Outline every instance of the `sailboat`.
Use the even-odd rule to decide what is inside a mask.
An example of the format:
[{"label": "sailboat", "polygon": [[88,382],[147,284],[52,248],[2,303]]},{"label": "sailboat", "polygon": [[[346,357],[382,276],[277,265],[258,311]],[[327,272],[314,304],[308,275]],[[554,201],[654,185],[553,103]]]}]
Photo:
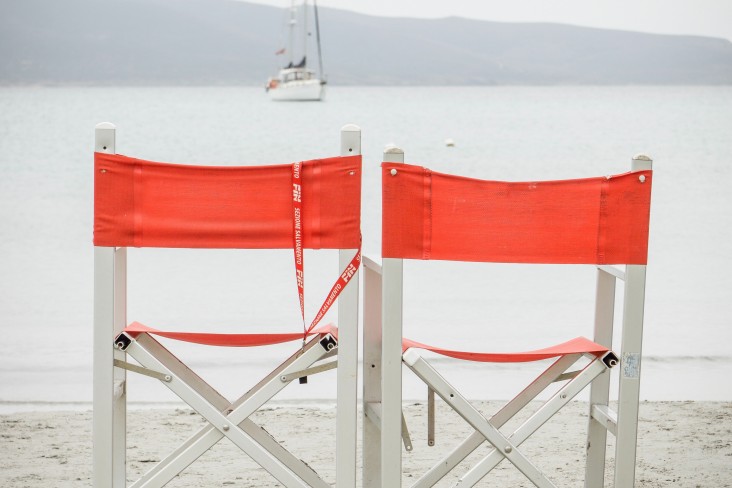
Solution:
[{"label": "sailboat", "polygon": [[[313,0],[313,9],[315,20],[318,60],[318,73],[308,67],[307,56],[307,43],[309,35],[308,28],[308,2],[304,1],[299,9],[293,0],[290,7],[289,32],[289,45],[287,49],[280,49],[276,54],[287,53],[288,63],[281,69],[276,77],[269,77],[266,86],[266,90],[272,100],[281,101],[319,101],[324,99],[326,81],[323,74],[317,2]],[[295,53],[298,18],[298,11],[301,10],[302,30],[302,56],[296,63]]]}]

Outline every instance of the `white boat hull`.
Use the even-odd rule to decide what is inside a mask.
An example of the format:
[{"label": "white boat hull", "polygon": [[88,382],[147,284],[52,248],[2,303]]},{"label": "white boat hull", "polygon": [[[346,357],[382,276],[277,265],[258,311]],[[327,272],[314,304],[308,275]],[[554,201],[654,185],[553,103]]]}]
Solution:
[{"label": "white boat hull", "polygon": [[277,86],[269,88],[268,92],[272,100],[279,101],[318,101],[323,99],[325,95],[325,85],[318,79],[311,79],[307,80],[297,80],[285,82],[280,82]]}]

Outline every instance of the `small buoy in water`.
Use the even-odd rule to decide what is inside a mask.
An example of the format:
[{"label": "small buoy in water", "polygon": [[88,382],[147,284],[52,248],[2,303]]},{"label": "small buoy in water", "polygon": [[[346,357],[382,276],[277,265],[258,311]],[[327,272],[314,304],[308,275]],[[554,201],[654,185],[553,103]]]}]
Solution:
[{"label": "small buoy in water", "polygon": [[445,140],[445,145],[448,147],[454,147],[455,145],[455,143],[453,139],[449,138]]}]

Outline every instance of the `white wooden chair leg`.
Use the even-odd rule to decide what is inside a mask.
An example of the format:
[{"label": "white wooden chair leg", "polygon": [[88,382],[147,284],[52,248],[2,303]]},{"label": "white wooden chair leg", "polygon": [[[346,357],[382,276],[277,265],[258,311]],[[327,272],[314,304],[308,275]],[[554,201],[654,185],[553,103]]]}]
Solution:
[{"label": "white wooden chair leg", "polygon": [[[338,300],[338,352],[337,389],[336,448],[336,488],[355,488],[356,478],[358,395],[358,327],[359,271],[350,280]],[[361,132],[359,127],[348,124],[341,129],[341,155],[345,156],[361,154]],[[356,250],[340,250],[339,255],[339,270],[343,270],[350,262]]]},{"label": "white wooden chair leg", "polygon": [[618,404],[615,468],[615,488],[634,486],[635,475],[641,360],[646,267],[642,265],[627,265],[626,271],[621,352],[620,382]]},{"label": "white wooden chair leg", "polygon": [[380,411],[382,402],[381,387],[381,327],[382,287],[381,266],[365,257],[363,263],[364,276],[363,347],[363,411],[362,416],[363,420],[362,453],[363,488],[379,488],[381,484],[381,432],[379,424],[369,416],[369,411],[375,407]]},{"label": "white wooden chair leg", "polygon": [[[126,443],[127,385],[126,370],[119,368],[114,368],[114,412],[113,433],[114,441],[113,446],[114,470],[114,487],[126,487]],[[115,300],[114,328],[115,332],[122,330],[126,325],[127,253],[127,248],[120,248],[115,251],[115,274],[114,278]],[[126,356],[122,351],[114,350],[114,359],[125,361]]]},{"label": "white wooden chair leg", "polygon": [[[126,326],[126,248],[96,247],[94,262],[94,291],[93,394],[94,409],[93,420],[93,487],[117,488],[126,486],[126,371],[113,367],[114,359],[124,359],[124,353],[113,350],[113,338]],[[95,151],[114,154],[116,142],[115,125],[108,123],[101,123],[95,127]]]},{"label": "white wooden chair leg", "polygon": [[114,309],[114,248],[106,248],[96,247],[95,254],[94,338],[93,400],[94,404],[93,423],[93,487],[98,488],[113,486],[114,420],[114,351],[112,344],[114,329],[113,319]]},{"label": "white wooden chair leg", "polygon": [[[593,418],[592,413],[594,405],[608,407],[611,375],[602,375],[594,380],[590,386],[590,398],[587,442],[586,449],[585,488],[602,488],[604,483],[607,443],[607,427]],[[616,277],[598,268],[597,276],[594,342],[609,348],[612,347],[616,282]]]},{"label": "white wooden chair leg", "polygon": [[[402,464],[401,453],[402,437],[401,433],[402,423],[402,345],[403,331],[402,327],[403,263],[401,259],[384,258],[382,264],[382,354],[381,384],[382,388],[381,430],[381,487],[397,488],[401,487]],[[404,163],[404,151],[395,147],[388,147],[384,153],[383,161]]]},{"label": "white wooden chair leg", "polygon": [[402,463],[401,454],[402,442],[402,305],[402,260],[392,259],[383,259],[383,272],[384,276],[382,304],[382,365],[381,378],[382,390],[381,429],[381,487],[401,487]]}]

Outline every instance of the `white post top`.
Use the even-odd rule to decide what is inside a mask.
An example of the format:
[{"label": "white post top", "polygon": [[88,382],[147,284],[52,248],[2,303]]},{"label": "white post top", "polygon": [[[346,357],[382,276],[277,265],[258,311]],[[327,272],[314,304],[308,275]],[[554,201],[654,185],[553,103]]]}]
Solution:
[{"label": "white post top", "polygon": [[95,125],[95,151],[113,154],[115,153],[116,135],[116,129],[115,125],[109,122],[103,122]]},{"label": "white post top", "polygon": [[360,132],[361,130],[359,126],[354,124],[346,124],[341,128],[341,132]]},{"label": "white post top", "polygon": [[404,151],[400,148],[394,145],[387,145],[384,150],[384,154],[383,158],[384,162],[404,163]]},{"label": "white post top", "polygon": [[652,170],[652,165],[653,161],[647,154],[639,153],[633,157],[631,167],[631,171],[635,171]]},{"label": "white post top", "polygon": [[359,126],[352,124],[346,124],[341,129],[341,156],[357,155],[361,155],[361,130]]}]

